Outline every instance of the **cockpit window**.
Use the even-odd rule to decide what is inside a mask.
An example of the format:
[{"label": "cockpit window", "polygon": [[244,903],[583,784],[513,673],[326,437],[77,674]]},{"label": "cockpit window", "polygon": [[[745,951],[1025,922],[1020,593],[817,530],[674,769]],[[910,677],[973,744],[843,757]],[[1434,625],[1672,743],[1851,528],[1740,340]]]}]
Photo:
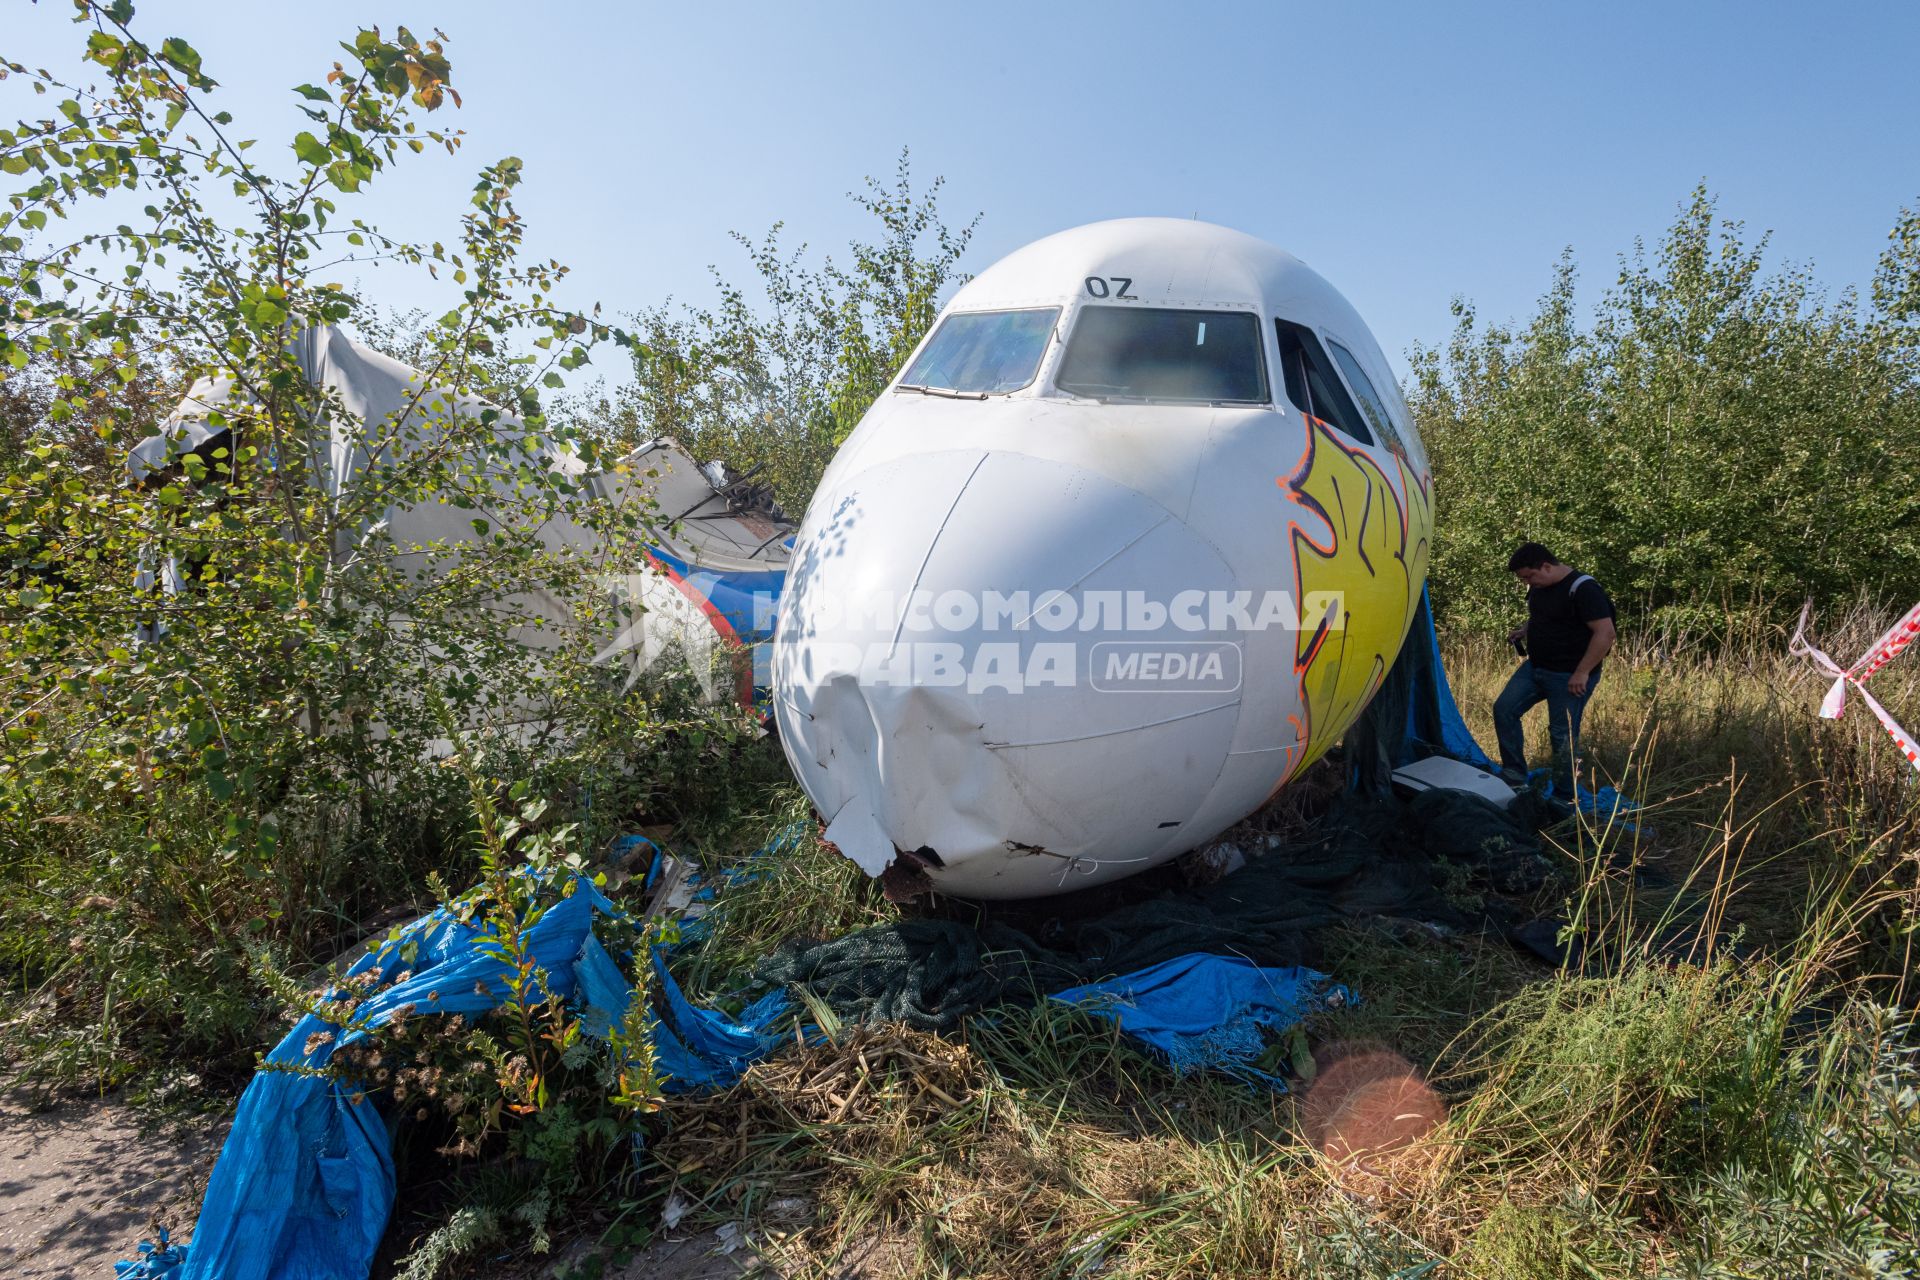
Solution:
[{"label": "cockpit window", "polygon": [[1021,310],[952,313],[945,318],[898,385],[905,388],[978,394],[995,394],[1016,391],[1032,382],[1059,314],[1059,307]]},{"label": "cockpit window", "polygon": [[1392,419],[1382,398],[1364,372],[1355,357],[1337,341],[1329,340],[1328,346],[1358,401],[1373,434],[1395,452],[1406,453],[1400,431]]},{"label": "cockpit window", "polygon": [[1298,408],[1362,444],[1372,445],[1381,438],[1370,430],[1365,419],[1340,382],[1314,333],[1302,325],[1276,317],[1275,321],[1287,398]]},{"label": "cockpit window", "polygon": [[1245,312],[1086,306],[1079,313],[1054,383],[1062,393],[1112,400],[1266,403],[1269,397],[1258,318]]}]

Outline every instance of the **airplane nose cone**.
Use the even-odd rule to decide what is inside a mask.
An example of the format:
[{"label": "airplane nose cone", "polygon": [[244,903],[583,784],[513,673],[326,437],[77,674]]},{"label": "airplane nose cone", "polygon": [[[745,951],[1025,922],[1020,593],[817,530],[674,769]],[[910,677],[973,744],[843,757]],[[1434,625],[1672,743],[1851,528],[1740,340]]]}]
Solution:
[{"label": "airplane nose cone", "polygon": [[1012,897],[1067,891],[1128,873],[1189,846],[1180,836],[1221,774],[1240,714],[1239,645],[1206,630],[1206,601],[1235,588],[1229,568],[1212,545],[1156,500],[1082,467],[1005,451],[954,450],[897,458],[843,481],[814,505],[790,569],[775,646],[776,714],[787,756],[824,817],[867,813],[892,846],[922,853],[937,888],[963,896]]}]

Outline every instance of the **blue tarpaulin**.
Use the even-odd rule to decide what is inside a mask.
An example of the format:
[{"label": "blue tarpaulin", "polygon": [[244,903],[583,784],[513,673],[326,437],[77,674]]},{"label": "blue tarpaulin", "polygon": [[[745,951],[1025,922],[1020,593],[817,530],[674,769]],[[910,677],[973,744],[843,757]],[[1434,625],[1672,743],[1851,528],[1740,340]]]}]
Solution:
[{"label": "blue tarpaulin", "polygon": [[[1398,661],[1409,665],[1405,732],[1393,753],[1395,767],[1411,764],[1423,755],[1437,752],[1490,772],[1499,772],[1467,727],[1454,698],[1441,659],[1429,598],[1424,587],[1421,602]],[[1640,806],[1608,785],[1593,792],[1580,785],[1571,803],[1583,814],[1601,820],[1621,820]],[[1548,769],[1536,769],[1529,775],[1529,783],[1541,785],[1546,796],[1566,802],[1566,797],[1555,794]]]},{"label": "blue tarpaulin", "polygon": [[1354,994],[1324,974],[1303,967],[1261,967],[1239,957],[1192,952],[1132,974],[1055,993],[1049,998],[1113,1020],[1122,1031],[1158,1051],[1178,1070],[1213,1069],[1284,1089],[1284,1082],[1254,1066],[1267,1047],[1262,1029],[1294,1027],[1310,1012],[1356,1002]]},{"label": "blue tarpaulin", "polygon": [[[1595,791],[1576,783],[1576,798],[1572,805],[1581,813],[1604,822],[1614,821],[1623,829],[1630,832],[1636,829],[1631,823],[1625,821],[1625,816],[1639,809],[1639,804],[1610,786],[1604,786]],[[1551,768],[1542,767],[1530,771],[1527,782],[1531,786],[1539,786],[1548,798],[1566,801],[1551,778]]]},{"label": "blue tarpaulin", "polygon": [[1393,763],[1397,767],[1415,762],[1422,751],[1435,751],[1485,770],[1497,771],[1464,722],[1451,691],[1441,657],[1427,589],[1423,585],[1421,603],[1403,646],[1400,662],[1411,662],[1411,686],[1408,699],[1405,735]]},{"label": "blue tarpaulin", "polygon": [[[492,952],[493,938],[484,926],[463,925],[444,907],[412,923],[349,968],[348,979],[373,971],[381,985],[360,1004],[348,1030],[310,1014],[302,1018],[267,1057],[270,1064],[249,1083],[210,1181],[190,1246],[157,1251],[120,1268],[122,1277],[179,1280],[364,1280],[391,1212],[395,1189],[388,1127],[373,1102],[324,1070],[336,1052],[400,1017],[484,1014],[507,999],[507,965]],[[524,943],[554,996],[579,999],[590,1032],[603,1038],[626,1013],[633,989],[590,929],[594,915],[619,910],[583,876],[527,929]],[[737,1020],[693,1007],[655,956],[655,972],[669,1019],[652,1027],[656,1053],[670,1092],[728,1084],[779,1038],[770,1030],[786,1013],[785,997],[764,999]]]},{"label": "blue tarpaulin", "polygon": [[[303,1016],[267,1058],[281,1070],[263,1069],[248,1086],[211,1179],[182,1274],[184,1280],[363,1280],[386,1225],[395,1192],[388,1130],[375,1105],[323,1071],[337,1051],[400,1016],[423,1012],[480,1014],[497,1006],[505,996],[506,965],[481,949],[486,937],[441,908],[406,927],[397,938],[366,954],[347,972],[350,979],[372,970],[387,987],[371,994],[355,1014],[361,1029],[343,1030],[314,1015]],[[574,960],[587,936],[594,908],[609,902],[583,881],[527,930],[526,948],[546,973],[553,995],[571,995]]]}]

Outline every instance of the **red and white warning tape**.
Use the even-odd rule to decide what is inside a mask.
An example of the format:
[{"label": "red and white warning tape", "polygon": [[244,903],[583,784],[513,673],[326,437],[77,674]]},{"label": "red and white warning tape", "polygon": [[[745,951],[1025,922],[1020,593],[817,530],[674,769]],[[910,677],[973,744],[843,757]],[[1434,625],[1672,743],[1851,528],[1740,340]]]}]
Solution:
[{"label": "red and white warning tape", "polygon": [[1811,604],[1803,612],[1790,647],[1790,653],[1808,657],[1835,678],[1821,705],[1820,716],[1836,720],[1843,713],[1847,686],[1851,684],[1909,762],[1920,770],[1920,746],[1865,689],[1863,683],[1920,636],[1920,603],[1916,605],[1879,638],[1852,667],[1843,669],[1826,654],[1806,640],[1804,635]]}]

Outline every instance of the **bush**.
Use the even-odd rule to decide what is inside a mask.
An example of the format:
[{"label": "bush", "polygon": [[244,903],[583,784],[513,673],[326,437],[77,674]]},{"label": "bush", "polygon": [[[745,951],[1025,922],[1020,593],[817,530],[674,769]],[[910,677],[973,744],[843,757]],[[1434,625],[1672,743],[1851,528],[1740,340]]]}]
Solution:
[{"label": "bush", "polygon": [[1786,1112],[1767,1134],[1767,1148],[1761,1159],[1721,1169],[1692,1188],[1687,1211],[1694,1236],[1682,1274],[1717,1280],[1738,1276],[1909,1275],[1920,1269],[1920,1058],[1909,1013],[1861,1002],[1847,1008],[1829,1036],[1799,1053],[1800,1104]]},{"label": "bush", "polygon": [[[600,573],[636,563],[647,511],[602,499],[579,475],[598,461],[592,440],[547,422],[537,393],[627,334],[550,301],[561,266],[521,261],[516,158],[485,166],[451,245],[402,243],[351,217],[351,199],[412,152],[461,140],[420,120],[458,98],[441,40],[361,30],[330,77],[295,89],[309,122],[286,146],[249,150],[191,46],[137,38],[124,1],[79,6],[97,89],[13,66],[55,109],[0,135],[0,169],[22,181],[0,214],[0,364],[10,370],[0,503],[0,679],[7,711],[0,751],[0,969],[17,1010],[5,1039],[47,1079],[109,1082],[172,1055],[238,1067],[260,1036],[263,1007],[246,975],[249,947],[295,969],[328,959],[392,911],[422,904],[429,870],[460,880],[475,872],[465,789],[434,762],[457,732],[482,727],[477,766],[492,777],[527,779],[592,841],[641,812],[685,811],[745,723],[696,703],[672,680],[631,689],[595,655],[614,627]],[[362,421],[295,358],[301,334],[355,321],[360,300],[318,274],[320,262],[368,255],[443,271],[460,300],[427,331],[402,335],[424,375],[418,396],[388,421]],[[216,374],[234,387],[207,417],[218,435],[134,485],[128,452],[153,434],[170,389]],[[460,511],[472,536],[399,536],[393,513]],[[582,529],[595,554],[549,544],[556,521]],[[340,484],[333,446],[354,445],[355,477]],[[69,214],[112,233],[49,234]],[[533,594],[558,602],[559,620],[527,609]],[[140,574],[176,579],[166,592],[139,589]]]},{"label": "bush", "polygon": [[1904,213],[1867,306],[1850,291],[1828,301],[1803,267],[1763,274],[1764,238],[1749,247],[1738,222],[1716,222],[1715,202],[1700,188],[1651,257],[1638,244],[1586,324],[1579,318],[1572,256],[1563,257],[1535,316],[1522,326],[1482,325],[1470,305],[1456,301],[1457,329],[1444,348],[1416,348],[1410,399],[1430,450],[1443,509],[1431,569],[1436,606],[1455,625],[1495,634],[1511,625],[1506,557],[1521,539],[1537,539],[1607,584],[1630,624],[1719,639],[1735,616],[1809,596],[1826,605],[1860,592],[1906,601],[1920,575],[1920,383],[1920,238],[1913,213]]}]

